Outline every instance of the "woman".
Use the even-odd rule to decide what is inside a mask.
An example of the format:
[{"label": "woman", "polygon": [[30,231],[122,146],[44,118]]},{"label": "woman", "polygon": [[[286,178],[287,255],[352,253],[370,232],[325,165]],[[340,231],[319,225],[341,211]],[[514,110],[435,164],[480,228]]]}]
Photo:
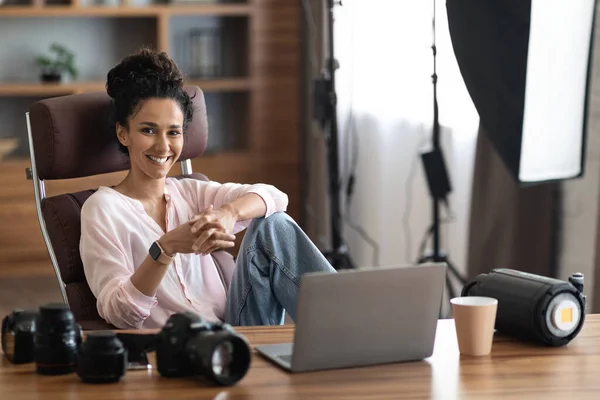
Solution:
[{"label": "woman", "polygon": [[[287,196],[273,186],[262,184],[248,185],[168,178],[167,174],[180,156],[185,139],[185,130],[193,115],[192,102],[183,88],[182,74],[176,65],[166,54],[145,49],[126,58],[108,73],[106,89],[114,104],[117,139],[131,161],[130,171],[124,180],[113,188],[102,187],[87,200],[82,210],[80,250],[87,282],[97,299],[98,312],[103,319],[119,328],[160,328],[170,315],[178,312],[191,311],[210,321],[224,321],[234,325],[282,324],[284,308],[294,320],[300,275],[317,271],[336,272],[300,228],[285,212],[288,202]],[[210,252],[234,247],[235,234],[247,228],[239,253],[230,287],[226,287]]]}]

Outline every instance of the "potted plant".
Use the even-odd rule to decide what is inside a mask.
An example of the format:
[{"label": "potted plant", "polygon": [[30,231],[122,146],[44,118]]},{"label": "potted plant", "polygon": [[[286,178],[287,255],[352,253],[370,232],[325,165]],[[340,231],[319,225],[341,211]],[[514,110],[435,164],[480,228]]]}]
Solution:
[{"label": "potted plant", "polygon": [[40,56],[36,58],[36,63],[41,69],[41,78],[42,82],[52,82],[56,83],[61,81],[66,72],[72,79],[76,79],[78,75],[78,72],[74,64],[74,54],[64,46],[56,43],[53,43],[50,47],[50,52],[54,54],[54,56]]}]

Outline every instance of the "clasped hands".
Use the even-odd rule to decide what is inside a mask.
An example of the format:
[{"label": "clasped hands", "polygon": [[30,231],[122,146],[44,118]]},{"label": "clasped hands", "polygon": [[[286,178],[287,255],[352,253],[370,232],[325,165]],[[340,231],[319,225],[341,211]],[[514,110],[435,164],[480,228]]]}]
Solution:
[{"label": "clasped hands", "polygon": [[209,254],[219,249],[229,248],[234,247],[235,236],[232,232],[237,219],[235,213],[231,208],[224,206],[215,210],[211,204],[206,210],[195,216],[187,222],[168,232],[160,239],[160,243],[167,254],[172,255],[178,253],[182,253]]}]

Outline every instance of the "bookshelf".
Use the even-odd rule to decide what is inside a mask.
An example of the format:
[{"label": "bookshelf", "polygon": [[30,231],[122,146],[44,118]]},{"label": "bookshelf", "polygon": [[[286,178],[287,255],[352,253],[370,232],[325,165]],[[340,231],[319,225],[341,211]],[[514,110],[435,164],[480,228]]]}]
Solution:
[{"label": "bookshelf", "polygon": [[[0,96],[5,97],[48,97],[66,95],[94,91],[100,91],[105,90],[105,82],[96,82],[56,83],[38,83],[34,82],[18,83],[0,83]],[[246,92],[252,90],[252,84],[250,79],[245,78],[233,79],[195,80],[187,80],[185,84],[199,86],[207,93],[230,92]]]},{"label": "bookshelf", "polygon": [[[141,5],[135,0],[116,6],[91,5],[94,0],[48,0],[48,5],[0,5],[0,137],[18,136],[22,147],[26,148],[25,113],[30,104],[39,99],[76,93],[104,90],[105,78],[108,69],[141,45],[149,45],[169,53],[186,73],[186,64],[177,36],[185,25],[217,23],[223,31],[224,73],[217,78],[187,78],[186,84],[199,86],[205,93],[209,117],[209,141],[215,138],[215,127],[223,130],[222,140],[203,156],[192,161],[193,169],[221,182],[264,183],[272,184],[288,194],[290,202],[287,213],[300,222],[301,208],[301,93],[301,2],[278,0],[252,0],[214,4],[182,5]],[[0,216],[4,226],[19,226],[18,232],[0,228],[0,262],[47,262],[47,253],[38,227],[31,183],[25,179],[24,170],[30,164],[27,151],[0,160]],[[74,47],[81,78],[68,83],[50,84],[40,82],[31,63],[33,58],[55,40]],[[45,183],[48,195],[93,187],[100,182],[113,184],[121,175]]]},{"label": "bookshelf", "polygon": [[[88,60],[92,57],[108,57],[113,65],[142,45],[150,46],[169,53],[188,77],[186,84],[200,86],[205,93],[207,100],[209,122],[213,122],[213,132],[208,151],[237,150],[242,143],[249,143],[250,130],[243,134],[239,129],[248,122],[247,117],[251,104],[253,85],[249,47],[251,34],[250,21],[255,8],[253,3],[200,3],[196,5],[160,4],[132,5],[134,0],[126,0],[120,4],[112,6],[106,5],[84,4],[82,0],[68,0],[69,4],[29,4],[0,6],[0,21],[22,22],[20,26],[44,24],[46,30],[57,31],[79,21],[85,21],[90,26],[106,26],[96,36],[101,40],[111,29],[110,24],[119,23],[117,36],[121,37],[137,30],[138,37],[124,44],[118,44],[121,48],[109,55],[85,53],[80,47],[79,53]],[[98,73],[76,81],[61,83],[44,83],[30,71],[26,79],[4,78],[0,76],[0,101],[12,98],[31,99],[31,102],[49,97],[104,90],[105,76]],[[202,78],[192,74],[191,65],[189,33],[198,26],[202,27],[208,25],[220,31],[219,43],[223,51],[221,57],[222,70],[219,76]],[[243,124],[226,123],[223,114],[228,111],[245,119]],[[20,152],[25,153],[24,136],[21,132]],[[108,65],[101,70],[105,74],[108,70]],[[72,30],[86,29],[80,26]],[[86,67],[82,66],[82,72],[86,73]],[[74,51],[77,60],[77,47]],[[53,2],[66,0],[48,0]],[[58,26],[64,20],[63,27]]]},{"label": "bookshelf", "polygon": [[178,15],[217,16],[221,17],[232,16],[250,16],[253,10],[252,6],[247,4],[229,4],[217,5],[201,4],[193,6],[187,5],[159,5],[137,6],[117,5],[119,6],[90,6],[77,4],[73,4],[37,6],[30,5],[0,6],[0,18],[5,17],[13,17],[22,18],[35,17],[39,18],[58,17],[111,17],[120,18],[131,17],[156,17]]}]

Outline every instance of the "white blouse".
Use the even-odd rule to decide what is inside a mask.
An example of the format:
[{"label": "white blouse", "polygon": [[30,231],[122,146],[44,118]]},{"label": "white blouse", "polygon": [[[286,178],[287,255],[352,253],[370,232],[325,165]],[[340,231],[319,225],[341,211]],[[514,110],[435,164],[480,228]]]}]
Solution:
[{"label": "white blouse", "polygon": [[[147,256],[150,246],[164,234],[161,227],[147,214],[141,202],[122,194],[111,188],[102,186],[84,204],[81,214],[81,230],[80,251],[88,284],[96,297],[99,315],[108,322],[119,328],[161,328],[172,313],[191,311],[210,321],[224,320],[227,290],[211,255],[177,254],[153,297],[148,297],[135,288],[131,282],[130,277]],[[166,225],[169,231],[185,223],[212,204],[217,209],[247,193],[256,193],[264,200],[267,207],[266,218],[275,212],[287,211],[288,196],[271,185],[262,184],[246,185],[231,183],[224,184],[188,179],[166,178],[165,197],[167,202]],[[249,221],[240,221],[235,225],[234,234],[248,227]]]}]

